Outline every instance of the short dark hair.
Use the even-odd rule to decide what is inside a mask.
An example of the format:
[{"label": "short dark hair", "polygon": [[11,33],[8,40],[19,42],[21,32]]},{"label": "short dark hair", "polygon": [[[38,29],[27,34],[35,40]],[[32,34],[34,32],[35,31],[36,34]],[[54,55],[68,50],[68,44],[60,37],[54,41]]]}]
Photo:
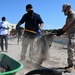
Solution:
[{"label": "short dark hair", "polygon": [[2,17],[2,21],[5,21],[7,19],[4,17]]},{"label": "short dark hair", "polygon": [[26,10],[30,8],[33,8],[31,4],[27,4],[26,6]]}]

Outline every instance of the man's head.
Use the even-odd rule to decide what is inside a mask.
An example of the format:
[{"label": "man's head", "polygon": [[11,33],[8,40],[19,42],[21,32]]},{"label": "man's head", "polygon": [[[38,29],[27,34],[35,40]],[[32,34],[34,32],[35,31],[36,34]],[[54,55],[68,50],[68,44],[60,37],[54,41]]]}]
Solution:
[{"label": "man's head", "polygon": [[7,19],[4,17],[2,17],[2,21],[5,21]]},{"label": "man's head", "polygon": [[27,12],[33,10],[32,8],[33,8],[31,4],[27,4],[26,6],[26,10]]},{"label": "man's head", "polygon": [[69,4],[63,4],[62,8],[62,12],[64,12],[64,15],[68,15],[68,13],[69,13],[71,9],[71,5]]},{"label": "man's head", "polygon": [[33,13],[33,8],[31,4],[27,4],[26,6],[26,10],[29,16],[32,17]]}]

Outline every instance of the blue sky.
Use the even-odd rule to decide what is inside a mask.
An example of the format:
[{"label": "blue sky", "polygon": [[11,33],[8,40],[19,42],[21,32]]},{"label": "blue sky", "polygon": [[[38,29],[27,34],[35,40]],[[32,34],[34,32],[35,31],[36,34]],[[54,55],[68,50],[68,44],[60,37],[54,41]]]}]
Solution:
[{"label": "blue sky", "polygon": [[[66,15],[65,17],[62,11],[61,13],[62,7],[62,6],[64,3],[68,3],[71,4],[73,10],[75,10],[75,0],[0,0],[0,18],[3,16],[5,16],[10,23],[17,24],[19,20],[20,20],[24,13],[25,15],[26,11],[25,6],[28,4],[32,4],[33,6],[34,11],[39,14],[40,14],[40,15],[42,18],[44,22],[44,26],[43,29],[55,29],[62,28],[65,23],[66,17]],[[24,25],[25,24],[21,25],[24,26]]]}]

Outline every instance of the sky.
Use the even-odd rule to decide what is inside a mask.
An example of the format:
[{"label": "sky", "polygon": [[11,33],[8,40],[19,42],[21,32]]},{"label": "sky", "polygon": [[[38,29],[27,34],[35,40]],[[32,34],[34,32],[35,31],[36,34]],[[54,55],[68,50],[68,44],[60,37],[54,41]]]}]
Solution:
[{"label": "sky", "polygon": [[[22,17],[26,12],[26,8],[25,8],[27,4],[32,4],[34,12],[38,13],[41,17],[44,23],[43,29],[55,29],[62,28],[63,27],[65,23],[66,17],[63,13],[62,11],[61,13],[62,9],[62,5],[66,3],[69,3],[74,11],[75,9],[75,0],[0,0],[0,17],[1,19],[4,15],[6,17],[7,21],[13,24],[17,24]],[[21,25],[24,26],[24,24]]]}]

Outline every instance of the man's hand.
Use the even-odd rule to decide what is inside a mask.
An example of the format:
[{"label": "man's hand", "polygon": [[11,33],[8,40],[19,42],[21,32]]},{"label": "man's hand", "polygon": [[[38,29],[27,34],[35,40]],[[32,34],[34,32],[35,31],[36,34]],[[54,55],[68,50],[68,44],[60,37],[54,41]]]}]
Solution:
[{"label": "man's hand", "polygon": [[60,29],[58,30],[56,35],[59,36],[63,34],[64,33],[66,32],[61,29]]},{"label": "man's hand", "polygon": [[19,30],[20,27],[17,25],[16,26],[16,30]]},{"label": "man's hand", "polygon": [[19,30],[21,23],[19,21],[18,24],[16,26],[16,30]]}]

